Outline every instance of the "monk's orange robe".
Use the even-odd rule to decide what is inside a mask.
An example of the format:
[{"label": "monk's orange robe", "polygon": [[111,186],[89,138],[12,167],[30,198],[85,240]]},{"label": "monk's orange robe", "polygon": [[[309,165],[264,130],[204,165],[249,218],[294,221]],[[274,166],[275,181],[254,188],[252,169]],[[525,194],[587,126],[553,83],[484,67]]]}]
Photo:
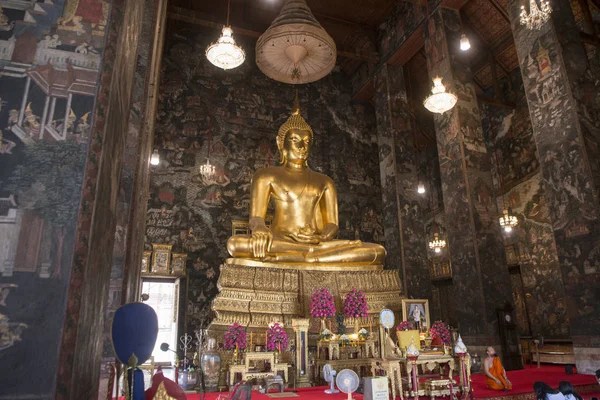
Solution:
[{"label": "monk's orange robe", "polygon": [[490,389],[495,390],[512,389],[512,384],[508,383],[504,377],[504,369],[499,358],[498,357],[494,357],[493,365],[491,367],[489,371],[490,374],[498,379],[501,383],[500,385],[492,379],[486,375],[486,381],[487,385]]}]

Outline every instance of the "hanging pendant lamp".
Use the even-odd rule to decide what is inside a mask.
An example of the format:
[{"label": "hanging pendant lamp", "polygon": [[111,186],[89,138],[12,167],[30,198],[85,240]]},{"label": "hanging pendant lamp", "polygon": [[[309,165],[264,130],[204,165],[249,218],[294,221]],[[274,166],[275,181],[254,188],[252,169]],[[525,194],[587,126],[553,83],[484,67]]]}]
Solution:
[{"label": "hanging pendant lamp", "polygon": [[470,49],[471,47],[471,46],[470,42],[467,36],[463,33],[461,36],[460,43],[460,48],[462,51],[466,51]]},{"label": "hanging pendant lamp", "polygon": [[292,84],[300,84],[312,82],[322,78],[331,72],[335,65],[337,53],[335,42],[315,18],[304,0],[286,0],[280,13],[258,40],[256,46],[256,63],[260,70],[269,77],[280,82]]},{"label": "hanging pendant lamp", "polygon": [[433,79],[432,94],[427,97],[424,101],[424,105],[430,112],[437,113],[441,114],[453,108],[457,101],[457,96],[450,92],[446,92],[446,88],[442,83],[442,78],[438,76]]},{"label": "hanging pendant lamp", "polygon": [[233,36],[233,32],[229,24],[230,0],[228,0],[227,7],[227,17],[226,24],[223,28],[222,33],[218,40],[206,48],[206,58],[214,65],[225,70],[236,68],[244,62],[245,58],[245,53],[243,49],[235,43]]}]

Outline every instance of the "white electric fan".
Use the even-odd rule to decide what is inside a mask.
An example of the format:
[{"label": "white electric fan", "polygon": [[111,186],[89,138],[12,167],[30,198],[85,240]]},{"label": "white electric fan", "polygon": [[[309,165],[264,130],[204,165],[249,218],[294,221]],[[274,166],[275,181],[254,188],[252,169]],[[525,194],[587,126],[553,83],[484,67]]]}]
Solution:
[{"label": "white electric fan", "polygon": [[348,369],[344,369],[337,375],[336,379],[336,383],[338,387],[343,393],[347,393],[348,397],[347,398],[348,400],[352,400],[352,393],[358,389],[359,383],[359,378],[357,374],[352,370]]},{"label": "white electric fan", "polygon": [[332,369],[330,364],[325,364],[323,368],[323,376],[325,381],[329,383],[330,383],[330,388],[324,391],[327,394],[332,394],[339,393],[339,390],[335,389],[335,381],[336,371]]}]

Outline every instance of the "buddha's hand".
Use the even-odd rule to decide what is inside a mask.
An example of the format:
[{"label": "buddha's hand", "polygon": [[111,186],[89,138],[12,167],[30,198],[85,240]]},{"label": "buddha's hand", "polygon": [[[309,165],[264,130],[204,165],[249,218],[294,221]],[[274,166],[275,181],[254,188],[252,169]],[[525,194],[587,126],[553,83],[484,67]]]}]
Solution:
[{"label": "buddha's hand", "polygon": [[261,259],[265,258],[270,248],[272,241],[272,233],[268,227],[264,226],[257,226],[252,229],[251,240],[251,244],[254,257]]},{"label": "buddha's hand", "polygon": [[300,231],[296,233],[292,233],[292,239],[297,242],[308,244],[319,244],[321,241],[321,235],[316,233],[314,229],[309,226],[300,229]]}]

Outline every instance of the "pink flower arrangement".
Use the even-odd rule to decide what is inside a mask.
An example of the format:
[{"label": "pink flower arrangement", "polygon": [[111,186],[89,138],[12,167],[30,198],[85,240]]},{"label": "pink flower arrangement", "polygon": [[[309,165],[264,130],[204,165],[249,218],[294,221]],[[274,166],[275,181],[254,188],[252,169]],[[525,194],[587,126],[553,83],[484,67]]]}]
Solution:
[{"label": "pink flower arrangement", "polygon": [[278,323],[274,323],[267,331],[267,351],[282,351],[286,349],[288,345],[288,336],[284,328]]},{"label": "pink flower arrangement", "polygon": [[344,316],[347,318],[356,318],[367,317],[367,312],[368,310],[366,297],[362,291],[358,291],[357,289],[354,289],[346,295],[343,303],[344,311]]},{"label": "pink flower arrangement", "polygon": [[335,307],[334,300],[333,296],[327,288],[323,287],[314,291],[311,297],[310,311],[311,317],[316,318],[323,318],[334,317],[336,312]]},{"label": "pink flower arrangement", "polygon": [[246,332],[243,326],[236,322],[232,325],[228,326],[227,331],[223,336],[224,340],[223,348],[226,350],[231,350],[235,349],[237,344],[238,349],[242,350],[246,349]]},{"label": "pink flower arrangement", "polygon": [[396,329],[398,330],[396,331],[401,331],[412,330],[416,329],[414,323],[411,321],[404,321],[400,322]]},{"label": "pink flower arrangement", "polygon": [[444,345],[451,345],[452,341],[450,330],[448,325],[441,321],[435,321],[431,326],[429,330],[430,336],[434,339],[439,338]]}]

